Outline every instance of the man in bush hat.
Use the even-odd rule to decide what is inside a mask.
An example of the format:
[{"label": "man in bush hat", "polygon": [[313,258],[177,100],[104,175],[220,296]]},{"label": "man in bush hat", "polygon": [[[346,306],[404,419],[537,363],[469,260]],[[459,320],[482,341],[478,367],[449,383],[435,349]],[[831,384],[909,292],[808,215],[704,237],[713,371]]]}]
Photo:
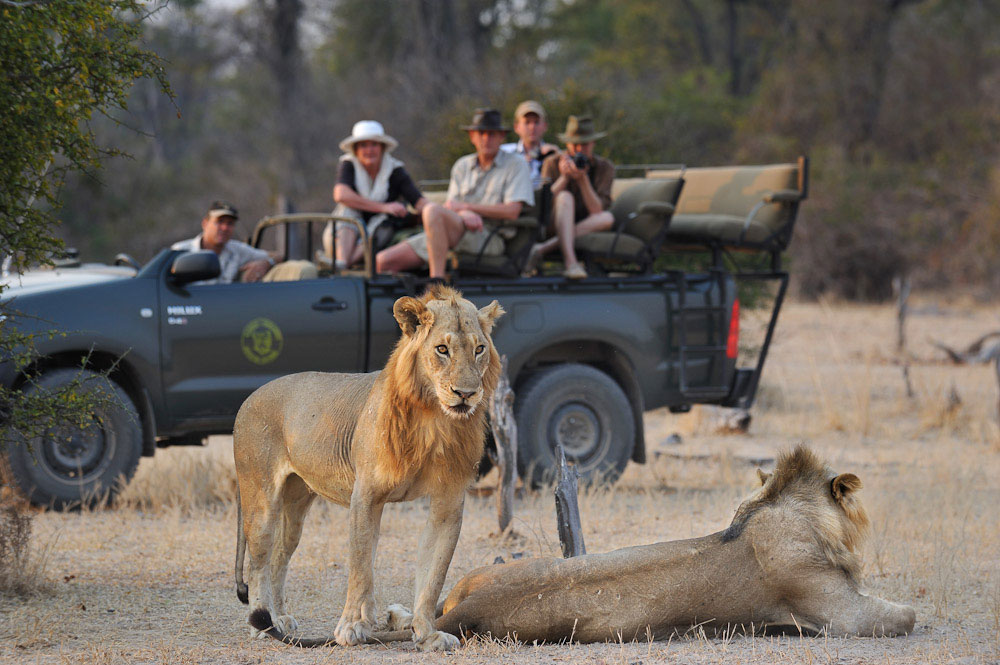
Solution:
[{"label": "man in bush hat", "polygon": [[595,141],[605,136],[605,132],[595,132],[592,118],[586,116],[569,116],[565,132],[558,136],[566,147],[566,152],[548,157],[542,165],[541,178],[552,181],[553,211],[550,228],[556,235],[532,247],[526,267],[526,272],[533,272],[542,256],[559,246],[562,251],[564,262],[564,276],[571,279],[581,279],[587,277],[586,271],[577,258],[574,248],[575,239],[586,234],[606,230],[613,226],[614,218],[608,210],[611,203],[611,189],[614,177],[614,167],[611,162],[593,154]]},{"label": "man in bush hat", "polygon": [[457,160],[453,166],[445,204],[428,203],[422,210],[423,232],[379,253],[376,258],[377,272],[398,272],[428,264],[430,277],[444,277],[448,249],[454,248],[462,253],[477,253],[482,251],[484,255],[501,255],[504,250],[504,239],[498,234],[491,235],[484,227],[484,219],[517,219],[524,204],[533,205],[534,195],[527,162],[520,156],[499,150],[509,128],[503,126],[499,110],[476,109],[471,124],[463,127],[476,151]]},{"label": "man in bush hat", "polygon": [[501,150],[517,154],[524,157],[529,166],[533,187],[537,190],[541,185],[541,165],[545,158],[558,152],[558,147],[543,141],[543,137],[548,127],[545,110],[540,103],[532,100],[527,100],[520,103],[515,110],[513,131],[520,138],[517,142],[505,143],[501,145]]},{"label": "man in bush hat", "polygon": [[236,208],[226,201],[218,200],[213,202],[202,220],[202,233],[191,239],[175,243],[171,249],[190,251],[211,250],[218,254],[221,270],[220,277],[196,283],[200,284],[231,283],[237,280],[244,282],[253,282],[260,281],[274,263],[266,251],[252,247],[246,243],[231,239],[233,234],[238,215]]}]

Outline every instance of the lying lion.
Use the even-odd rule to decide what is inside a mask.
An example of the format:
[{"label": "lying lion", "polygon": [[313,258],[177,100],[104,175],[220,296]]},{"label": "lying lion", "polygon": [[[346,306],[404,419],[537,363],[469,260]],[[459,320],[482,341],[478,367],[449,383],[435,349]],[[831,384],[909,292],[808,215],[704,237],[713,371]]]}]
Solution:
[{"label": "lying lion", "polygon": [[[785,632],[833,635],[890,636],[910,633],[916,620],[913,608],[866,595],[861,591],[859,547],[869,523],[856,494],[862,483],[854,474],[835,475],[804,446],[781,456],[772,475],[758,471],[763,486],[741,504],[728,529],[702,538],[653,544],[566,559],[540,558],[478,568],[462,578],[445,599],[436,629],[455,635],[511,636],[525,642],[570,640],[580,642],[662,639],[700,627],[710,635],[736,629],[746,632]],[[410,616],[402,607],[390,607],[390,626],[402,628]],[[405,632],[379,634],[382,640],[397,639]],[[281,632],[271,629],[272,636],[289,641]]]},{"label": "lying lion", "polygon": [[[428,495],[430,514],[419,543],[413,639],[422,650],[448,650],[458,645],[457,637],[434,629],[435,609],[460,531],[465,493],[483,453],[486,405],[500,375],[500,361],[490,336],[494,323],[504,312],[496,301],[479,310],[449,287],[437,286],[421,298],[401,297],[392,310],[403,332],[383,371],[369,374],[302,373],[278,378],[255,391],[241,407],[234,425],[234,450],[239,496],[236,572],[237,596],[251,607],[252,625],[272,625],[285,635],[295,630],[298,623],[286,613],[284,585],[288,562],[299,541],[305,514],[317,494],[349,508],[349,576],[345,607],[334,634],[337,644],[352,645],[368,641],[377,614],[373,592],[373,564],[383,506],[388,502],[410,501]],[[245,550],[250,554],[248,585],[242,580]]]},{"label": "lying lion", "polygon": [[862,483],[854,474],[835,475],[804,446],[781,456],[772,475],[758,471],[763,486],[741,504],[728,529],[702,538],[653,544],[566,559],[540,558],[480,568],[466,575],[447,596],[437,629],[454,634],[511,635],[522,641],[570,639],[581,642],[662,639],[701,625],[710,635],[735,627],[754,632],[791,631],[811,634],[885,636],[908,634],[916,621],[914,609],[863,594],[860,581],[861,562],[857,550],[868,528],[868,518],[855,493]]}]

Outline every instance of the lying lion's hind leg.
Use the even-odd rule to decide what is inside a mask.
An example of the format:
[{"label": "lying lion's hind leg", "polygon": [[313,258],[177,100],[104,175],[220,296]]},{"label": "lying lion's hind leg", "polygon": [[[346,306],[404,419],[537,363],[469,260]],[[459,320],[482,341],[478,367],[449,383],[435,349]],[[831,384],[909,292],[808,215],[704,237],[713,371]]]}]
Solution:
[{"label": "lying lion's hind leg", "polygon": [[[270,615],[266,610],[258,609],[252,612],[249,619],[251,626],[262,634],[272,638],[297,647],[311,648],[337,645],[335,637],[304,639],[295,638],[282,631],[273,625]],[[412,640],[412,632],[408,630],[400,630],[398,631],[377,632],[370,634],[363,643],[370,644],[383,644],[392,642],[407,641]]]},{"label": "lying lion's hind leg", "polygon": [[277,521],[278,527],[271,555],[270,565],[273,594],[273,621],[275,626],[285,633],[291,633],[298,629],[297,621],[285,611],[286,594],[285,583],[289,561],[299,543],[306,514],[316,496],[297,475],[291,475],[286,479],[281,491],[279,502],[281,514]]},{"label": "lying lion's hind leg", "polygon": [[400,630],[412,630],[413,614],[407,607],[397,603],[389,605],[387,609],[387,616],[386,621],[388,629],[393,631]]}]

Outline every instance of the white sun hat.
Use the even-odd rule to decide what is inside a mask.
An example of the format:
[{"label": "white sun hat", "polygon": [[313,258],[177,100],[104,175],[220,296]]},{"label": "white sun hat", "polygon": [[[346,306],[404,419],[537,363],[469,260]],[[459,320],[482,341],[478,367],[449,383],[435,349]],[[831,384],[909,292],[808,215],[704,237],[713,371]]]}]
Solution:
[{"label": "white sun hat", "polygon": [[340,149],[346,152],[352,152],[353,145],[361,141],[375,141],[383,143],[386,147],[385,153],[390,152],[398,146],[398,142],[386,133],[381,123],[371,120],[362,120],[355,123],[350,136],[342,140],[339,144]]}]

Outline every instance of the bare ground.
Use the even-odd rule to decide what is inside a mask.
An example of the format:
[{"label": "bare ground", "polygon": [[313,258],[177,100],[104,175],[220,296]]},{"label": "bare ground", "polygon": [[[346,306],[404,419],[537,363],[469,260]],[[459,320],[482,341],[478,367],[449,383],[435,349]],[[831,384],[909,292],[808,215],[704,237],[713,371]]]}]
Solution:
[{"label": "bare ground", "polygon": [[[208,449],[165,450],[143,461],[119,508],[70,514],[40,513],[35,517],[35,548],[45,564],[38,593],[24,599],[0,597],[0,661],[32,663],[320,663],[324,662],[573,663],[1000,663],[1000,432],[997,422],[998,391],[992,366],[955,367],[943,363],[928,342],[932,338],[959,346],[1000,325],[996,309],[944,300],[916,307],[909,324],[910,379],[916,396],[908,398],[894,348],[894,311],[888,307],[793,304],[783,313],[749,436],[718,432],[720,413],[703,407],[681,417],[658,411],[647,414],[647,440],[656,458],[644,466],[633,465],[615,488],[581,495],[581,511],[588,551],[708,534],[727,525],[741,497],[754,486],[754,464],[766,463],[779,449],[804,441],[826,457],[836,470],[856,472],[866,484],[862,494],[874,525],[866,548],[867,584],[872,593],[917,607],[915,634],[896,639],[754,638],[707,639],[697,634],[669,642],[584,645],[529,645],[477,640],[450,654],[419,654],[411,644],[303,650],[249,638],[245,610],[233,593],[235,513],[230,439],[214,437]],[[313,510],[289,574],[289,603],[307,636],[331,634],[339,616],[346,582],[346,509],[321,504]],[[545,492],[521,495],[516,503],[516,538],[498,541],[493,496],[469,495],[462,537],[445,588],[473,568],[516,553],[558,555],[552,496]],[[385,514],[376,572],[380,607],[395,601],[410,605],[417,535],[427,512],[423,504],[388,507]],[[674,431],[682,436],[681,444],[664,443]]]}]

